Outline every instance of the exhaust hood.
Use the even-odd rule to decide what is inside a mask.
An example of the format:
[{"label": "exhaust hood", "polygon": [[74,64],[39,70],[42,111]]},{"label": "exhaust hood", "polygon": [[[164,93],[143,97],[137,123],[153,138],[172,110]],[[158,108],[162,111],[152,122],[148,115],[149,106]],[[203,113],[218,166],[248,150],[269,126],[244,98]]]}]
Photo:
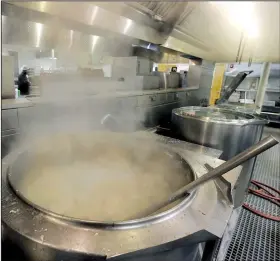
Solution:
[{"label": "exhaust hood", "polygon": [[[20,18],[24,17],[36,22],[44,24],[52,19],[69,29],[103,37],[109,35],[119,36],[132,40],[136,39],[155,44],[180,52],[185,53],[211,61],[224,62],[235,61],[242,31],[235,26],[212,4],[208,2],[156,2],[152,1],[131,3],[119,2],[114,3],[94,2],[58,2],[54,1],[20,2],[9,1],[10,5],[2,2],[2,14],[8,13]],[[255,11],[259,29],[259,40],[246,44],[241,61],[248,61],[254,48],[253,62],[260,62],[264,61],[279,62],[279,30],[280,2],[255,2]]]}]

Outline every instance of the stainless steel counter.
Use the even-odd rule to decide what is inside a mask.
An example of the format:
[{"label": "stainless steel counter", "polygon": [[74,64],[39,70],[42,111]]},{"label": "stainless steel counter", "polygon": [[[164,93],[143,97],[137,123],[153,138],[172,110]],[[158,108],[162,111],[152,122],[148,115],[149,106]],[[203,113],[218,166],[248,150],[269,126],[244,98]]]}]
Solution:
[{"label": "stainless steel counter", "polygon": [[[100,99],[109,98],[116,97],[114,98],[125,97],[138,96],[156,94],[162,94],[192,91],[198,89],[197,87],[190,87],[186,88],[176,88],[172,89],[152,90],[141,90],[143,91],[135,90],[131,90],[117,91],[111,92],[103,91],[97,92],[88,96],[81,98],[89,98]],[[39,97],[29,97],[14,99],[4,99],[0,102],[2,102],[2,110],[5,109],[17,108],[34,106],[36,104],[41,102],[45,102],[44,98],[37,96]],[[55,95],[54,93],[54,97],[55,99]]]},{"label": "stainless steel counter", "polygon": [[19,98],[17,99],[2,99],[1,102],[1,106],[2,110],[12,109],[17,108],[29,107],[33,106],[33,105],[32,101],[31,101],[26,98]]},{"label": "stainless steel counter", "polygon": [[160,142],[170,146],[176,149],[177,148],[178,149],[190,151],[194,153],[201,154],[215,158],[219,158],[219,157],[222,153],[222,151],[208,147],[180,140],[164,136],[155,134],[156,128],[152,128],[148,130],[152,136],[153,135],[154,135],[156,139]]}]

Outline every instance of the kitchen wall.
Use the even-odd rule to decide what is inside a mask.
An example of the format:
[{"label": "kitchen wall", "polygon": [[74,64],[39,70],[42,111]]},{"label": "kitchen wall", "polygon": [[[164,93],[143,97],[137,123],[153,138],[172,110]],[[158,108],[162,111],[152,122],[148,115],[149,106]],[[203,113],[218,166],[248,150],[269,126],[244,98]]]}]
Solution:
[{"label": "kitchen wall", "polygon": [[18,56],[19,68],[20,72],[22,68],[24,66],[26,66],[31,68],[35,68],[36,66],[36,60],[35,51],[31,50],[26,50],[28,51],[22,50],[18,52]]},{"label": "kitchen wall", "polygon": [[[184,71],[188,71],[189,69],[189,61],[186,63],[171,63],[177,66],[177,72]],[[153,71],[155,71],[155,67],[158,67],[158,63],[154,63],[153,66]]]},{"label": "kitchen wall", "polygon": [[269,89],[273,89],[278,90],[280,89],[280,69],[279,72],[279,77],[270,77],[268,80],[268,84],[267,88]]},{"label": "kitchen wall", "polygon": [[14,57],[6,55],[2,55],[2,61],[1,59],[2,64],[1,71],[4,76],[1,80],[2,87],[1,90],[1,98],[13,98],[15,97],[14,78],[14,66],[15,60],[14,62]]},{"label": "kitchen wall", "polygon": [[211,61],[203,60],[201,65],[202,71],[200,79],[199,88],[191,93],[188,99],[188,105],[197,106],[201,105],[202,100],[206,101],[206,103],[208,103],[210,96],[211,88],[213,77],[214,70],[215,66],[215,62]]},{"label": "kitchen wall", "polygon": [[[15,47],[11,45],[5,45],[3,51],[2,49],[2,54],[9,54],[8,50],[13,50],[13,52],[17,53],[17,69],[15,72],[15,76],[20,73],[23,66],[26,66],[34,69],[34,74],[39,75],[42,67],[45,71],[61,68],[77,68],[78,66],[83,67],[102,68],[104,72],[105,77],[111,77],[111,72],[112,56],[104,56],[109,54],[107,53],[109,52],[99,53],[97,57],[96,53],[88,54],[90,53],[82,53],[80,52],[75,54],[67,52],[60,52],[56,53],[56,59],[52,58],[36,58],[36,48],[32,49],[23,47]],[[119,52],[124,56],[130,56],[131,51],[127,45],[125,50]]]},{"label": "kitchen wall", "polygon": [[266,91],[264,100],[267,101],[279,101],[280,99],[280,69],[279,71],[279,77],[270,77],[268,80],[268,82],[267,91]]},{"label": "kitchen wall", "polygon": [[9,51],[11,51],[17,54],[17,58],[14,63],[18,63],[17,66],[17,73],[15,70],[15,78],[19,72],[20,73],[23,66],[26,66],[30,68],[33,68],[35,74],[39,74],[42,67],[45,70],[53,69],[57,67],[57,61],[56,59],[48,58],[36,58],[36,49],[32,49],[24,47],[21,47],[17,46],[17,47],[10,45],[4,45],[3,48],[2,53],[7,53],[8,55]]}]

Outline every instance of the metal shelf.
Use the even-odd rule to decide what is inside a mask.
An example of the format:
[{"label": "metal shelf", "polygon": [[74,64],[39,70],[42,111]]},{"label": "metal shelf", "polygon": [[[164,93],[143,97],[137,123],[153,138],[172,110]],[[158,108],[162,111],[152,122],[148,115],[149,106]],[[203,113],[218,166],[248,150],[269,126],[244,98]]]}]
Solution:
[{"label": "metal shelf", "polygon": [[279,92],[280,94],[280,88],[279,90],[275,89],[266,89],[266,92]]},{"label": "metal shelf", "polygon": [[[252,89],[236,89],[236,91],[252,92],[256,92],[258,90]],[[266,92],[279,92],[280,94],[280,90],[274,89],[266,89]]]},{"label": "metal shelf", "polygon": [[[249,78],[260,78],[260,75],[251,75],[253,76],[248,75],[246,78],[246,79]],[[234,77],[237,75],[227,75],[225,74],[226,77]]]},{"label": "metal shelf", "polygon": [[263,114],[274,115],[275,115],[279,116],[280,114],[280,113],[273,112],[269,112],[263,111],[259,113]]},{"label": "metal shelf", "polygon": [[255,92],[258,90],[252,89],[247,89],[249,90],[245,89],[236,89],[236,91],[242,91],[247,92],[249,91],[252,92],[250,91]]},{"label": "metal shelf", "polygon": [[269,119],[269,122],[272,123],[280,123],[280,119],[279,121],[275,120],[273,120]]}]

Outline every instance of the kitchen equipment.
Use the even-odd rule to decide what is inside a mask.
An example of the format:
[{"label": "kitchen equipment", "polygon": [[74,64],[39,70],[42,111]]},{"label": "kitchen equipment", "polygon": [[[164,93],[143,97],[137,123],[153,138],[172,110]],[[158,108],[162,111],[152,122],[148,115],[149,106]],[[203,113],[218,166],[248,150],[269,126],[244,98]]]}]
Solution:
[{"label": "kitchen equipment", "polygon": [[169,85],[169,73],[163,72],[154,72],[154,75],[157,75],[159,78],[159,85],[160,89],[165,89],[169,88],[168,83]]},{"label": "kitchen equipment", "polygon": [[[201,65],[190,65],[189,68],[187,75],[187,86],[190,87],[199,87],[201,82],[201,78],[203,69]],[[211,74],[211,78],[213,77]]]},{"label": "kitchen equipment", "polygon": [[124,83],[126,87],[126,89],[141,90],[148,90],[159,89],[160,87],[160,80],[158,76],[152,75],[141,75],[143,76],[138,75],[137,76],[133,76],[125,77],[124,79]]},{"label": "kitchen equipment", "polygon": [[125,77],[130,77],[138,75],[150,75],[152,71],[152,68],[153,62],[146,58],[139,57],[135,56],[130,56],[132,57],[115,57],[113,58],[112,71],[112,77],[116,79],[117,79],[121,77],[127,78]]},{"label": "kitchen equipment", "polygon": [[238,105],[226,103],[221,104],[215,105],[216,107],[221,108],[222,108],[235,111],[239,111],[244,113],[253,114],[253,115],[258,116],[256,113],[256,111],[254,107],[255,106],[248,105],[250,106],[242,105]]},{"label": "kitchen equipment", "polygon": [[148,215],[156,212],[165,207],[171,203],[189,194],[192,190],[206,182],[210,180],[218,177],[229,171],[234,168],[242,164],[248,160],[258,155],[279,143],[273,136],[269,136],[239,154],[235,156],[231,159],[222,164],[216,168],[211,170],[206,174],[192,182],[183,187],[174,193],[167,199],[156,206],[152,206],[151,209],[147,210],[143,216],[147,216]]},{"label": "kitchen equipment", "polygon": [[[2,220],[7,238],[11,238],[16,245],[20,246],[29,260],[83,260],[87,259],[100,260],[110,259],[115,260],[136,260],[140,257],[144,260],[152,260],[164,253],[170,256],[169,260],[183,260],[178,258],[176,248],[190,252],[189,246],[197,247],[198,243],[203,242],[221,237],[232,211],[232,206],[228,204],[224,195],[217,192],[214,182],[206,183],[196,190],[187,198],[177,203],[172,207],[155,215],[135,220],[129,220],[117,222],[98,222],[81,220],[63,216],[40,209],[36,206],[27,204],[17,191],[12,188],[7,177],[14,178],[18,177],[23,178],[24,158],[28,148],[19,148],[2,160]],[[220,165],[223,161],[201,154],[192,153],[197,145],[190,143],[189,151],[172,148],[171,155],[177,154],[178,164],[183,164],[193,178],[202,176],[205,172],[203,164],[207,163],[213,167]],[[240,172],[240,168],[236,168],[224,176],[233,188]],[[145,148],[150,148],[152,144],[150,140],[140,139]],[[59,155],[64,158],[64,153],[58,153],[56,145],[54,159]],[[127,144],[133,142],[130,135],[126,134]],[[125,204],[126,198],[116,203],[120,207]],[[76,157],[80,155],[79,151],[75,150]],[[146,156],[138,150],[140,156]],[[200,145],[196,150],[200,151]],[[90,152],[84,154],[90,156]],[[110,194],[110,188],[106,192]],[[73,139],[75,145],[77,140]],[[165,147],[170,149],[170,145]],[[116,198],[112,194],[112,199]]]},{"label": "kitchen equipment", "polygon": [[2,55],[2,82],[1,87],[2,85],[1,92],[1,98],[4,99],[8,99],[15,98],[15,94],[14,77],[14,57],[12,56]]},{"label": "kitchen equipment", "polygon": [[180,86],[180,73],[174,72],[171,71],[168,78],[168,88],[179,88]]},{"label": "kitchen equipment", "polygon": [[229,98],[228,101],[231,102],[237,103],[239,101],[240,97],[240,93],[238,92],[233,93]]},{"label": "kitchen equipment", "polygon": [[275,107],[276,106],[276,102],[278,101],[263,101],[263,106],[268,106]]},{"label": "kitchen equipment", "polygon": [[180,85],[182,88],[186,88],[188,86],[187,79],[187,73],[189,72],[185,71],[181,71],[180,74]]},{"label": "kitchen equipment", "polygon": [[173,109],[172,114],[172,121],[174,125],[183,136],[189,141],[202,145],[218,149],[224,151],[220,159],[227,160],[231,158],[260,140],[262,134],[263,128],[267,121],[254,115],[238,111],[234,111],[215,107],[205,107],[187,106],[189,107],[184,107]]},{"label": "kitchen equipment", "polygon": [[231,82],[227,89],[226,89],[222,92],[221,96],[217,101],[216,99],[216,104],[220,104],[226,102],[233,93],[243,81],[247,76],[253,72],[254,71],[246,71],[242,72],[239,72],[237,75]]},{"label": "kitchen equipment", "polygon": [[[257,187],[257,189],[251,188],[249,188],[248,192],[254,194],[252,195],[258,196],[264,199],[266,199],[273,203],[279,207],[280,207],[280,199],[279,194],[280,196],[280,191],[275,188],[258,181],[254,180],[251,180],[251,184],[252,184]],[[253,213],[267,219],[280,222],[280,217],[266,213],[264,213],[251,206],[247,203],[243,203],[243,207],[247,209]],[[273,191],[273,193],[270,192]]]},{"label": "kitchen equipment", "polygon": [[252,99],[239,99],[240,104],[241,103],[248,104],[254,104],[254,100]]},{"label": "kitchen equipment", "polygon": [[[194,174],[187,163],[178,155],[153,141],[140,132],[131,142],[127,143],[132,134],[114,133],[107,132],[84,137],[73,135],[55,135],[51,143],[56,144],[56,152],[46,143],[49,139],[40,141],[40,147],[36,148],[36,144],[26,153],[21,154],[16,165],[11,166],[11,172],[7,176],[10,184],[19,196],[31,205],[41,210],[73,221],[94,223],[98,222],[108,224],[125,220],[132,213],[137,213],[147,205],[157,202],[169,191],[173,191],[194,179]],[[153,192],[152,187],[157,184],[157,190]],[[128,194],[132,196],[121,203]],[[77,190],[69,190],[73,185]],[[52,188],[52,196],[47,190]],[[53,195],[56,199],[56,203],[52,201]],[[92,200],[85,201],[85,197]],[[146,147],[149,143],[151,147]]]}]

